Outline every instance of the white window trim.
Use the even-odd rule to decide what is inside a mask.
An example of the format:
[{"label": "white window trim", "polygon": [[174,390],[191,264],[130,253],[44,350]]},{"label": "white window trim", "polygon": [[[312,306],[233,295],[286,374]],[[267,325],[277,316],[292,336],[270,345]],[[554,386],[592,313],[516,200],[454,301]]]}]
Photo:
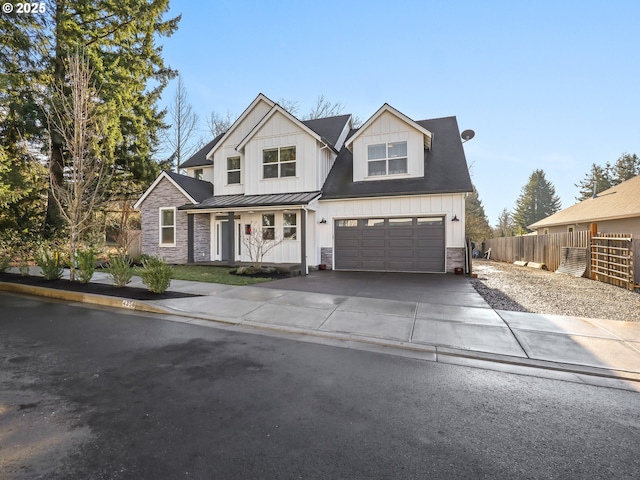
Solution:
[{"label": "white window trim", "polygon": [[[394,178],[411,177],[409,170],[409,141],[405,139],[396,140],[379,141],[368,143],[364,145],[366,162],[365,167],[365,174],[364,176],[365,180],[377,180],[389,178]],[[407,171],[403,173],[388,173],[389,169],[389,159],[388,154],[389,144],[394,143],[401,143],[403,141],[407,147],[407,157],[397,157],[398,158],[406,158],[406,163]],[[383,143],[386,147],[386,157],[383,159],[376,159],[370,160],[368,157],[368,151],[370,146],[377,145],[382,145]],[[369,175],[369,163],[384,160],[387,174],[382,175]],[[395,157],[390,160],[396,159]]]},{"label": "white window trim", "polygon": [[[278,146],[263,148],[262,151],[262,173],[261,180],[266,181],[286,179],[293,179],[298,178],[298,165],[297,167],[298,159],[298,145],[284,145],[282,146]],[[280,153],[282,149],[287,149],[290,148],[294,148],[295,150],[296,159],[293,161],[281,161]],[[268,164],[264,162],[264,152],[268,150],[277,150],[278,154],[278,161]],[[264,177],[264,165],[278,165],[278,175],[275,177]],[[281,176],[281,169],[283,164],[292,164],[292,162],[295,166],[295,175],[291,176]]]},{"label": "white window trim", "polygon": [[[283,237],[283,241],[291,242],[294,241],[298,241],[299,226],[298,223],[298,216],[296,212],[283,212],[282,214],[282,218],[283,232],[282,230]],[[286,226],[285,227],[284,220],[284,216],[286,215],[293,215],[296,223],[294,225]],[[284,232],[285,228],[295,228],[295,238],[286,238]]]},{"label": "white window trim", "polygon": [[[226,185],[229,186],[242,185],[242,156],[237,155],[234,155],[226,157]],[[237,158],[239,159],[239,163],[240,165],[238,169],[235,169],[229,170],[228,165],[228,161],[233,158]],[[232,172],[239,172],[239,182],[235,183],[229,183],[229,173],[231,173]]]},{"label": "white window trim", "polygon": [[[177,211],[176,207],[160,207],[159,212],[158,221],[159,247],[176,247],[177,222]],[[162,213],[167,210],[173,211],[173,221],[174,219],[173,228],[173,243],[162,243],[162,229],[169,226],[163,226],[162,221]]]}]

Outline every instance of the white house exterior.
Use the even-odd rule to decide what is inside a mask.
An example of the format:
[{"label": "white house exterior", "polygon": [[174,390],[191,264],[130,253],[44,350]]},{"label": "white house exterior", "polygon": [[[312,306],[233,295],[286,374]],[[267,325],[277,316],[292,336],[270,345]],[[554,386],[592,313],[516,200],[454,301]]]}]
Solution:
[{"label": "white house exterior", "polygon": [[250,261],[248,238],[258,230],[261,238],[277,243],[263,259],[264,263],[299,264],[303,272],[321,264],[340,270],[408,271],[415,272],[451,272],[457,267],[464,267],[464,239],[465,197],[472,187],[455,117],[414,121],[385,103],[360,129],[352,129],[350,114],[302,122],[260,93],[227,132],[213,140],[184,164],[188,175],[164,172],[135,204],[143,218],[143,253],[160,255],[173,263],[191,263],[217,261],[233,263]]}]

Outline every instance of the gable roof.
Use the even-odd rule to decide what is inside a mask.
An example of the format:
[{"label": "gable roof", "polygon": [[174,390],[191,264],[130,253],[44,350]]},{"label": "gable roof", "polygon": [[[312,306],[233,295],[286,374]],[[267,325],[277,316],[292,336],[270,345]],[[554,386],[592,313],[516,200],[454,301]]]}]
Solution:
[{"label": "gable roof", "polygon": [[264,102],[271,107],[277,104],[271,100],[261,93],[260,93],[248,107],[244,111],[232,125],[227,132],[225,132],[219,140],[215,143],[206,156],[210,159],[218,146],[223,144],[227,137],[231,135],[234,130],[239,126],[255,107],[259,102]]},{"label": "gable roof", "polygon": [[203,166],[212,166],[213,162],[206,158],[208,153],[220,140],[224,136],[226,132],[220,134],[211,141],[205,145],[182,164],[179,168],[187,168]]},{"label": "gable roof", "polygon": [[558,212],[529,226],[532,229],[569,224],[586,223],[634,217],[640,217],[640,175],[639,175],[597,194],[595,198],[590,198]]},{"label": "gable roof", "polygon": [[[299,119],[277,104],[275,104],[270,110],[254,127],[238,145],[235,150],[241,151],[244,147],[263,126],[277,113],[279,113],[305,131],[319,142],[323,143],[332,149],[336,154],[338,152],[335,147],[335,142],[331,143],[327,138],[325,138],[309,126],[307,122],[300,121]],[[316,122],[311,124],[328,130],[328,128],[330,121],[325,122]],[[346,122],[350,116],[346,116],[344,119],[343,128]]]},{"label": "gable roof", "polygon": [[[353,182],[353,154],[345,147],[341,150],[324,184],[321,200],[330,199],[382,196],[390,196],[410,194],[435,194],[472,192],[472,187],[456,117],[444,117],[446,118],[416,121],[420,127],[433,133],[432,149],[424,151],[424,177]],[[350,138],[354,138],[358,131],[353,131]]]},{"label": "gable roof", "polygon": [[201,202],[209,197],[213,194],[213,185],[209,182],[168,171],[163,171],[143,194],[134,205],[134,209],[138,209],[142,203],[163,179],[167,179],[170,182],[193,204]]},{"label": "gable roof", "polygon": [[346,140],[345,145],[348,147],[353,144],[354,140],[361,134],[369,128],[373,122],[386,112],[390,113],[401,120],[422,133],[424,136],[424,145],[427,150],[431,148],[432,136],[433,138],[432,132],[425,128],[418,122],[416,122],[389,105],[386,103],[375,113],[351,136]]},{"label": "gable roof", "polygon": [[302,123],[315,132],[323,139],[332,146],[335,147],[347,123],[351,117],[350,113],[345,115],[342,115],[315,119],[307,120],[303,120]]}]

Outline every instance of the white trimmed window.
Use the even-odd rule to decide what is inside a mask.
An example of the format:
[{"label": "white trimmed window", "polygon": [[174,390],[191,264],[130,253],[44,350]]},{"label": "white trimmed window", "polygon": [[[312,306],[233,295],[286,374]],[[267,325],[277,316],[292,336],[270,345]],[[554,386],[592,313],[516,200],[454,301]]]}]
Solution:
[{"label": "white trimmed window", "polygon": [[368,145],[367,156],[368,154],[368,176],[382,176],[398,174],[404,174],[408,173],[407,160],[407,141],[397,142]]},{"label": "white trimmed window", "polygon": [[233,157],[227,157],[227,184],[241,184],[241,160],[239,156]]},{"label": "white trimmed window", "polygon": [[263,178],[266,179],[273,178],[292,177],[296,176],[296,146],[290,146],[288,147],[280,147],[263,150]]},{"label": "white trimmed window", "polygon": [[160,246],[175,246],[176,218],[176,210],[174,206],[169,208],[159,208],[159,240]]},{"label": "white trimmed window", "polygon": [[283,213],[283,236],[285,240],[297,240],[297,217],[296,213]]},{"label": "white trimmed window", "polygon": [[262,214],[262,234],[263,240],[275,240],[275,214]]},{"label": "white trimmed window", "polygon": [[203,169],[195,169],[194,172],[194,178],[198,179],[199,180],[203,180],[203,178],[204,174]]}]

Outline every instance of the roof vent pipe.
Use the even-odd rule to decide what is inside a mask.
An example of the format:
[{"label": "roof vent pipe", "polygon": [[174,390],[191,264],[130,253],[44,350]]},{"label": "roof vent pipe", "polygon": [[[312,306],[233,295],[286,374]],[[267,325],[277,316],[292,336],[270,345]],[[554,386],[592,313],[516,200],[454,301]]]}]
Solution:
[{"label": "roof vent pipe", "polygon": [[597,182],[594,178],[593,190],[593,194],[592,198],[594,199],[597,198]]}]

